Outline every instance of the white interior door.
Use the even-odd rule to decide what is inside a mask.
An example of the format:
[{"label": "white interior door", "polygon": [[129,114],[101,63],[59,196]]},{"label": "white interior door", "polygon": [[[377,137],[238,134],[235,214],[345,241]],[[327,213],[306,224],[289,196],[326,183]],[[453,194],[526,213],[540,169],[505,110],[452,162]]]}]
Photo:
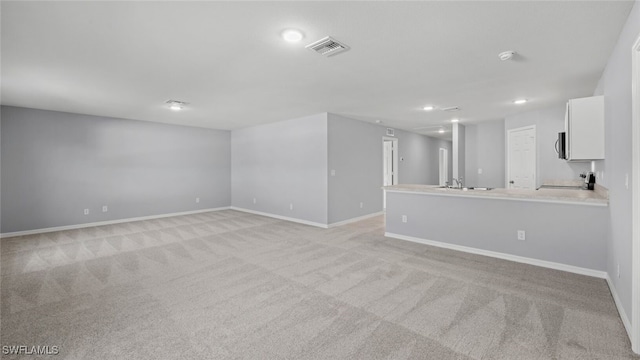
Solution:
[{"label": "white interior door", "polygon": [[398,184],[397,157],[397,139],[385,139],[383,142],[383,185],[385,186],[394,185]]},{"label": "white interior door", "polygon": [[[398,185],[398,143],[397,139],[391,138],[383,138],[383,186]],[[386,192],[383,191],[383,207],[386,208]]]},{"label": "white interior door", "polygon": [[448,178],[448,150],[445,148],[440,148],[439,151],[439,185],[444,187],[447,183],[449,179]]},{"label": "white interior door", "polygon": [[383,144],[384,149],[383,162],[383,186],[393,185],[393,172],[392,141],[384,141]]},{"label": "white interior door", "polygon": [[536,130],[534,126],[508,130],[507,159],[508,165],[507,178],[507,188],[514,189],[535,189],[536,183]]}]

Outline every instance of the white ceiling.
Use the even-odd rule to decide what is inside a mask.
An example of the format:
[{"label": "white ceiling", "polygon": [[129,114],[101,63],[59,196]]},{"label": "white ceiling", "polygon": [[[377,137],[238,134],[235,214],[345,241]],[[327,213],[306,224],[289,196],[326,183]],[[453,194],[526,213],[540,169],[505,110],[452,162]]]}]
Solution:
[{"label": "white ceiling", "polygon": [[[559,1],[291,2],[1,2],[1,36],[2,104],[221,129],[233,129],[324,112],[331,112],[371,122],[381,120],[383,125],[434,135],[455,116],[463,123],[476,123],[562,103],[568,99],[592,94],[634,1]],[[351,46],[351,50],[327,59],[306,49],[306,45],[328,35]],[[292,26],[306,33],[302,42],[294,44],[283,41],[279,32]],[[191,103],[183,112],[169,111],[164,103],[168,98]],[[436,110],[427,113],[421,108],[429,103],[437,107],[460,106],[462,110],[454,114]],[[511,61],[501,62],[496,55],[505,50],[517,50],[518,56]],[[515,98],[530,99],[526,105],[512,105]]]}]

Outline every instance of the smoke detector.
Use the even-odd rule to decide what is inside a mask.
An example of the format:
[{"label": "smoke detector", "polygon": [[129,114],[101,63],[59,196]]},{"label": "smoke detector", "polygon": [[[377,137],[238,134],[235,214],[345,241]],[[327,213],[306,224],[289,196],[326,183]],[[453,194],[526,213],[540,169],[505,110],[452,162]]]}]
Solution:
[{"label": "smoke detector", "polygon": [[171,110],[178,111],[182,110],[187,104],[186,102],[174,100],[168,100],[165,102]]},{"label": "smoke detector", "polygon": [[314,51],[319,54],[325,56],[332,56],[345,51],[349,50],[348,46],[328,36],[326,37],[306,46],[307,49]]},{"label": "smoke detector", "polygon": [[510,51],[505,51],[498,54],[499,59],[503,61],[511,60],[516,53],[515,51],[509,50]]}]

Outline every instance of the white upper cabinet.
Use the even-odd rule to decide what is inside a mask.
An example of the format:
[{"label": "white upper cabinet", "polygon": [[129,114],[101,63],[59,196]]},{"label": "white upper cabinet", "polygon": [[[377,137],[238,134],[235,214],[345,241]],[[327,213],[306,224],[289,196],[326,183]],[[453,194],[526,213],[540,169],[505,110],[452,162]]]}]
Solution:
[{"label": "white upper cabinet", "polygon": [[604,97],[602,96],[595,96],[586,98],[572,99],[568,101],[567,106],[565,120],[566,142],[566,159],[569,161],[587,161],[591,160],[604,159]]}]

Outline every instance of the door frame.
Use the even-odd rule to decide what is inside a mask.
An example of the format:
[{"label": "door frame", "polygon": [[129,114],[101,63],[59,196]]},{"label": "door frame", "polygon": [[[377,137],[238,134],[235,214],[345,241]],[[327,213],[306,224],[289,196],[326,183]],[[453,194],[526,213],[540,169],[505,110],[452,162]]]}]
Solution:
[{"label": "door frame", "polygon": [[[448,165],[449,165],[448,160],[449,160],[448,153],[448,149],[446,148],[439,148],[438,158],[439,162],[439,181],[438,181],[440,186],[446,185],[446,184],[449,180],[448,176],[449,172]],[[445,184],[442,184],[442,176],[443,166],[444,168],[444,172]],[[442,153],[444,153],[444,163],[442,157]]]},{"label": "door frame", "polygon": [[535,124],[511,129],[507,129],[505,142],[506,146],[506,154],[505,158],[506,162],[505,181],[505,188],[509,189],[510,173],[510,153],[509,149],[510,141],[510,134],[514,132],[526,130],[534,130],[534,161],[533,172],[534,190],[537,186],[537,162],[538,158],[537,153],[537,134],[536,125]]},{"label": "door frame", "polygon": [[[392,182],[392,186],[393,185],[399,184],[399,161],[398,163],[399,142],[397,138],[384,136],[382,139],[382,143],[383,145],[382,149],[383,153],[383,162],[384,160],[384,155],[385,157],[384,150],[384,142],[389,141],[393,141],[395,144],[395,150],[393,154],[393,157],[392,162],[394,166],[394,174]],[[385,174],[383,172],[383,182],[384,180],[384,176]]]},{"label": "door frame", "polygon": [[[382,157],[383,163],[385,159],[385,151],[384,142],[391,141],[395,143],[395,150],[393,153],[392,163],[394,166],[394,175],[392,178],[392,185],[395,185],[399,183],[398,179],[399,169],[398,155],[399,151],[399,143],[398,138],[393,137],[383,136],[382,139]],[[386,191],[382,190],[383,196],[383,210],[387,211],[386,210]],[[385,175],[384,170],[384,164],[383,165],[383,186],[384,184],[384,179]]]},{"label": "door frame", "polygon": [[632,138],[632,280],[632,303],[631,336],[632,350],[636,353],[640,353],[640,219],[640,120],[640,36],[639,34],[632,48]]}]

